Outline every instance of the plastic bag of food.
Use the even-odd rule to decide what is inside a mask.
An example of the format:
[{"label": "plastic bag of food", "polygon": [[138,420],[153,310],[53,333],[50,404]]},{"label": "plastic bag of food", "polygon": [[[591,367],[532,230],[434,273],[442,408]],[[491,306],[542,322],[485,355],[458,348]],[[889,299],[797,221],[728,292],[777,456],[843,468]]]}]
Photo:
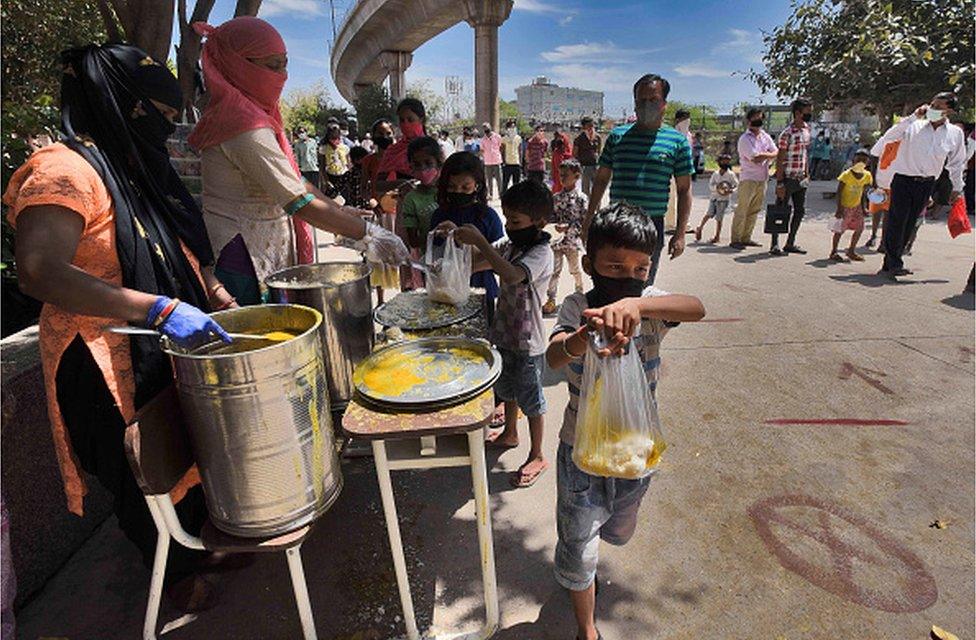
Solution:
[{"label": "plastic bag of food", "polygon": [[649,387],[637,349],[631,345],[623,355],[600,358],[595,352],[606,344],[602,335],[594,332],[591,336],[587,355],[584,362],[573,453],[573,460],[580,469],[592,475],[633,479],[644,477],[652,472],[666,446],[660,424],[655,400]]},{"label": "plastic bag of food", "polygon": [[431,300],[457,306],[466,303],[470,294],[470,281],[472,266],[472,248],[467,245],[458,246],[453,237],[453,231],[445,238],[430,232],[427,239],[427,250],[425,260],[429,268],[426,278],[428,296]]}]

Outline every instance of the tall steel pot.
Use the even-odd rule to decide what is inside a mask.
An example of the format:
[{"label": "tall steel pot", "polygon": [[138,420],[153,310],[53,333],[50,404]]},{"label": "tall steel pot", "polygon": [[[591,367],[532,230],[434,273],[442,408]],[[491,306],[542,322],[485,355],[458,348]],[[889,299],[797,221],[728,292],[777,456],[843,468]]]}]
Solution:
[{"label": "tall steel pot", "polygon": [[311,307],[322,313],[323,321],[319,329],[321,337],[332,411],[343,411],[355,393],[352,377],[354,367],[371,354],[374,342],[370,280],[371,266],[364,262],[331,262],[298,266],[274,273],[266,281],[272,302],[300,304]]},{"label": "tall steel pot", "polygon": [[[256,537],[277,535],[308,523],[332,505],[342,488],[342,478],[337,456],[319,342],[321,315],[313,309],[296,305],[260,305],[214,313],[213,318],[229,332],[262,333],[283,331],[297,335],[293,339],[264,346],[243,339],[231,345],[212,344],[190,352],[163,343],[172,360],[178,395],[188,428],[213,523],[222,530],[238,536]],[[257,345],[258,349],[233,352]]]}]

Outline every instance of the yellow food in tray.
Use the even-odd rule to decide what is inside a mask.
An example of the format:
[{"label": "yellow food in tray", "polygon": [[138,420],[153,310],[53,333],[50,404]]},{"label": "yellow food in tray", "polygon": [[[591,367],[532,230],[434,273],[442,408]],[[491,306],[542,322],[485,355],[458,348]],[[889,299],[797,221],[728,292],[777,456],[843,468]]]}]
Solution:
[{"label": "yellow food in tray", "polygon": [[474,349],[462,348],[449,348],[435,353],[413,353],[394,350],[369,359],[356,369],[354,376],[356,385],[367,392],[369,396],[392,399],[401,398],[409,394],[421,397],[452,384],[463,384],[464,375],[472,368],[486,367],[483,355]]}]

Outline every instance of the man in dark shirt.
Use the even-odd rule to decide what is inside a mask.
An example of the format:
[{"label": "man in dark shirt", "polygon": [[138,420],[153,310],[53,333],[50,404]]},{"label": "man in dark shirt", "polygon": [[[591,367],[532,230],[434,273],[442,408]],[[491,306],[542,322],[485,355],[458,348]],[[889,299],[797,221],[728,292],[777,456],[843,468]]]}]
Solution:
[{"label": "man in dark shirt", "polygon": [[601,137],[596,133],[593,119],[587,116],[581,119],[582,131],[573,143],[574,155],[582,167],[582,190],[589,197],[597,168],[597,163],[601,149]]}]

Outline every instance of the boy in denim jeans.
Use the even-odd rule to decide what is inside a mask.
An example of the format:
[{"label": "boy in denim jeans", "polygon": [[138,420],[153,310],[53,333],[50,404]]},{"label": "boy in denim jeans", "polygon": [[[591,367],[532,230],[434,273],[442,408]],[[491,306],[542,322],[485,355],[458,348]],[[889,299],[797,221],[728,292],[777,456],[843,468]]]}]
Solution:
[{"label": "boy in denim jeans", "polygon": [[[507,449],[518,446],[517,420],[519,408],[528,417],[531,444],[529,457],[512,478],[513,487],[531,487],[549,466],[541,451],[546,407],[541,378],[546,344],[542,310],[546,289],[553,270],[553,257],[549,234],[541,231],[553,214],[553,198],[548,188],[536,181],[523,181],[508,189],[501,198],[507,236],[491,244],[472,224],[455,229],[454,237],[457,242],[475,246],[472,271],[491,269],[502,279],[489,337],[502,356],[502,373],[495,387],[496,396],[505,403],[505,431],[489,435],[489,444]],[[455,228],[451,222],[444,222],[438,228],[441,232]]]},{"label": "boy in denim jeans", "polygon": [[639,507],[650,481],[650,476],[637,480],[592,476],[579,469],[571,459],[582,383],[583,357],[593,357],[588,346],[588,331],[602,331],[609,341],[598,357],[614,357],[629,347],[637,348],[652,394],[658,381],[660,342],[669,329],[681,322],[699,321],[706,313],[699,299],[693,296],[667,293],[644,284],[651,269],[651,257],[659,240],[653,223],[640,208],[623,202],[613,204],[595,214],[589,228],[582,268],[593,278],[594,288],[586,294],[573,293],[562,304],[546,355],[550,368],[565,368],[570,397],[564,415],[557,458],[557,544],[555,556],[555,578],[570,593],[580,640],[596,640],[601,637],[595,626],[595,580],[600,539],[612,545],[625,545],[635,532]]}]

